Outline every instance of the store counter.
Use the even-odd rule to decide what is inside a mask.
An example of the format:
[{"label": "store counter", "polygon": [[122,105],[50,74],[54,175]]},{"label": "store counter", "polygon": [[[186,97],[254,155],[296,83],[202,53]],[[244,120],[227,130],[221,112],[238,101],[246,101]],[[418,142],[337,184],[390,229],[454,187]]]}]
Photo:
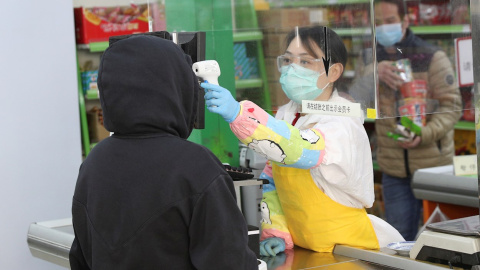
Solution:
[{"label": "store counter", "polygon": [[[427,270],[442,269],[449,268],[445,265],[441,265],[425,262],[413,260],[408,257],[398,255],[392,250],[385,248],[378,251],[366,250],[359,249],[343,246],[337,246],[332,253],[318,253],[298,247],[279,254],[275,257],[261,257],[260,259],[267,263],[267,269],[272,270],[288,269],[292,270],[301,269],[321,269],[325,268],[332,269],[407,269]],[[71,218],[41,222],[36,222],[31,224],[27,236],[27,240],[30,251],[33,256],[67,268],[69,268],[69,251],[74,238],[74,232]],[[242,181],[233,181],[236,189],[242,186],[260,185],[264,182],[255,179]]]},{"label": "store counter", "polygon": [[439,206],[441,211],[450,219],[454,219],[477,215],[479,212],[478,181],[477,177],[455,176],[453,165],[442,166],[422,169],[415,171],[412,180],[412,187],[415,198],[423,200],[424,212],[424,222],[426,222],[436,207]]},{"label": "store counter", "polygon": [[[321,269],[325,268],[332,269],[341,269],[345,270],[352,269],[405,269],[428,270],[443,269],[448,268],[448,266],[413,260],[408,257],[398,255],[393,251],[385,248],[378,251],[364,250],[343,246],[337,246],[332,253],[318,253],[298,247],[279,254],[275,257],[261,257],[260,259],[267,263],[267,269],[272,270],[289,269],[293,270],[300,269]],[[40,222],[31,224],[28,233],[27,241],[31,252],[33,256],[67,268],[69,268],[69,264],[68,257],[70,248],[74,238],[73,226],[70,219],[63,219],[44,222]]]},{"label": "store counter", "polygon": [[[339,269],[343,270],[356,269],[382,270],[395,269],[412,269],[419,270],[450,269],[445,265],[434,264],[426,262],[416,261],[404,256],[396,255],[395,251],[392,251],[385,248],[378,251],[365,250],[343,246],[337,246],[332,253],[318,253],[298,247],[279,254],[275,257],[261,257],[260,259],[266,262],[268,270],[276,270],[287,269],[291,270],[306,269]],[[452,268],[456,270],[461,268]]]}]

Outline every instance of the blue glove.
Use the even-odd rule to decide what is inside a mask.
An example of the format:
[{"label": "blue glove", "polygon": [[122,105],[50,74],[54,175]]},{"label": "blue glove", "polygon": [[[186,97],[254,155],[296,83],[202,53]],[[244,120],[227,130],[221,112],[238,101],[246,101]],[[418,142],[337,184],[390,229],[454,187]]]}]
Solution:
[{"label": "blue glove", "polygon": [[275,237],[271,237],[273,238],[268,238],[260,242],[260,255],[263,256],[275,256],[279,253],[285,251],[285,241],[281,238]]},{"label": "blue glove", "polygon": [[240,110],[240,104],[234,99],[229,90],[217,85],[206,82],[200,84],[201,87],[204,88],[206,92],[205,97],[207,108],[210,112],[219,114],[229,123],[233,122],[236,118]]}]

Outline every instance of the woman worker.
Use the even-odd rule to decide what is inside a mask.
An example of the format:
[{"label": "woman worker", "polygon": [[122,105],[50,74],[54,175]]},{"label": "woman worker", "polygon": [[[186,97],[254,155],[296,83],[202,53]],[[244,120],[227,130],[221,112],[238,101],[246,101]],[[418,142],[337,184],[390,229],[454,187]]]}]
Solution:
[{"label": "woman worker", "polygon": [[[365,209],[372,206],[374,199],[372,159],[369,140],[363,125],[363,118],[316,114],[302,114],[302,100],[310,100],[346,103],[350,101],[340,96],[334,84],[342,75],[347,58],[347,51],[341,39],[333,30],[320,26],[295,28],[287,37],[288,46],[284,54],[278,57],[278,68],[281,73],[280,82],[284,91],[290,102],[280,107],[275,118],[250,101],[237,102],[228,90],[220,86],[206,83],[200,85],[207,90],[205,96],[208,110],[222,116],[230,125],[231,129],[241,142],[263,155],[269,160],[260,177],[270,181],[263,189],[262,212],[262,230],[260,252],[262,256],[273,256],[295,245],[319,252],[332,252],[335,245],[339,244],[368,249],[377,249],[395,241],[405,241],[395,229],[382,219],[366,213]],[[325,56],[324,40],[325,34],[327,30],[330,63],[327,74],[322,60]]]}]

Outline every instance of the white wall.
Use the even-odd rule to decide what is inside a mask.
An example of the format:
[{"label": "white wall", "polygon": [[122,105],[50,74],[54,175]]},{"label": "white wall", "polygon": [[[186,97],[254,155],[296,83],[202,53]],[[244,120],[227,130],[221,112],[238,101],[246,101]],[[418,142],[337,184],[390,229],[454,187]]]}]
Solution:
[{"label": "white wall", "polygon": [[0,12],[0,269],[5,270],[43,269],[54,270],[63,268],[36,258],[31,255],[26,240],[29,224],[33,222],[50,220],[70,217],[71,200],[81,158],[81,145],[78,106],[73,11],[73,4],[71,0],[33,0],[11,1],[2,0]]}]

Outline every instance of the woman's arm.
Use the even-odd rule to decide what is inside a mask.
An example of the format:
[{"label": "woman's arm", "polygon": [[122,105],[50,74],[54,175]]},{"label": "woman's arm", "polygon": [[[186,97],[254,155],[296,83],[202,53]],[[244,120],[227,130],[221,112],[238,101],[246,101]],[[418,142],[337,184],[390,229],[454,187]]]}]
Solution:
[{"label": "woman's arm", "polygon": [[257,152],[265,156],[270,160],[284,166],[306,169],[309,169],[317,166],[321,163],[325,153],[325,147],[324,136],[320,130],[313,128],[304,130],[300,130],[285,121],[276,119],[252,102],[248,101],[241,102],[240,112],[234,121],[230,123],[231,129],[242,142]]},{"label": "woman's arm", "polygon": [[286,248],[289,249],[293,248],[293,241],[290,233],[288,229],[287,222],[284,215],[278,196],[272,174],[272,167],[269,161],[265,167],[259,178],[268,180],[269,183],[263,185],[263,197],[261,203],[261,222],[262,232],[260,240],[273,237],[278,237],[284,239]]}]

